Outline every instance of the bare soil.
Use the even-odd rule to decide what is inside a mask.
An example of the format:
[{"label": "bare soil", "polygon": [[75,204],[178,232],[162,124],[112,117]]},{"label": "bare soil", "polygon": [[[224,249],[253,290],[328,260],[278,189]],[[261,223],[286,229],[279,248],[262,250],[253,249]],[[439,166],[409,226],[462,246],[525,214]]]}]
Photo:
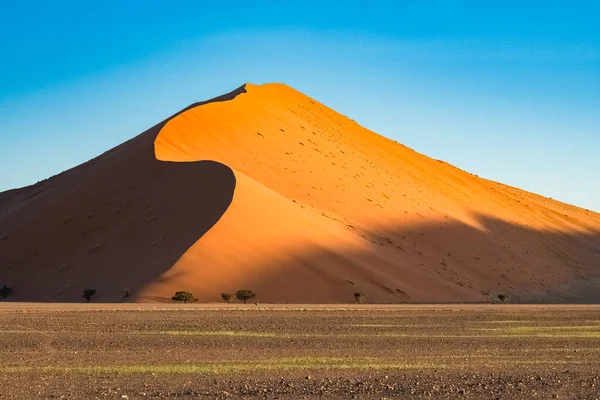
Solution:
[{"label": "bare soil", "polygon": [[567,398],[600,399],[600,308],[592,306],[513,306],[491,305],[365,306],[181,305],[40,305],[4,303],[0,307],[0,355],[0,399],[56,398],[266,398],[270,399],[325,398],[443,398],[492,399]]}]

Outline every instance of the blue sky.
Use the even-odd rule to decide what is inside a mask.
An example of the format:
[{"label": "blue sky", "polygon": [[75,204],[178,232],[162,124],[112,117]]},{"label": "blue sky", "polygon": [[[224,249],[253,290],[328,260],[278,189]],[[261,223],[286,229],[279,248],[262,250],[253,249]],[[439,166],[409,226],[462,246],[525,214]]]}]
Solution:
[{"label": "blue sky", "polygon": [[341,2],[305,1],[206,2],[192,1],[164,2],[145,0],[87,2],[58,0],[3,4],[0,26],[0,191],[30,184],[85,161],[130,138],[191,103],[222,94],[244,83],[282,82],[289,84],[370,128],[434,158],[442,159],[470,172],[600,212],[600,30],[598,26],[599,4],[582,1],[399,1]]}]

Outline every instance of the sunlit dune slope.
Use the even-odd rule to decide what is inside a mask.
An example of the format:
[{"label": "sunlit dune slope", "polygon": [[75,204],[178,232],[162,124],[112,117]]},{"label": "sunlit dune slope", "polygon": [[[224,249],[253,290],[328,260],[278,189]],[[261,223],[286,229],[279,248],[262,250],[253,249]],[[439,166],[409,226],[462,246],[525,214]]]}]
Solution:
[{"label": "sunlit dune slope", "polygon": [[210,294],[205,299],[216,298],[219,291],[230,290],[246,285],[257,289],[267,301],[346,301],[355,289],[368,292],[374,300],[388,301],[401,300],[441,301],[486,299],[489,292],[522,290],[539,291],[600,272],[597,234],[600,229],[600,218],[596,214],[471,175],[448,164],[424,156],[364,128],[348,118],[285,85],[273,84],[260,86],[246,85],[247,92],[228,102],[210,104],[187,111],[165,125],[154,144],[157,159],[183,162],[207,159],[220,162],[234,169],[238,182],[232,205],[220,222],[181,258],[167,274],[169,280],[150,289],[167,295],[175,279],[196,282],[197,292]]},{"label": "sunlit dune slope", "polygon": [[[247,287],[256,291],[260,302],[351,302],[355,291],[367,292],[369,301],[386,302],[409,301],[484,301],[502,291],[519,300],[599,301],[593,285],[581,290],[581,283],[594,283],[600,274],[600,215],[478,177],[438,160],[434,160],[364,128],[352,120],[283,84],[247,85],[216,101],[195,105],[97,160],[88,172],[80,167],[51,179],[31,201],[26,198],[32,187],[0,195],[0,207],[6,209],[0,220],[10,224],[0,229],[6,238],[0,242],[0,263],[10,257],[9,272],[26,288],[22,273],[41,274],[56,286],[71,285],[59,297],[70,301],[80,296],[81,285],[101,281],[105,301],[116,301],[123,287],[133,287],[131,297],[140,301],[168,299],[176,290],[191,290],[202,301],[219,301],[219,294]],[[31,247],[45,248],[44,236],[52,235],[52,243],[60,243],[60,259],[67,263],[84,248],[78,230],[64,236],[65,221],[38,216],[27,223],[23,212],[14,211],[25,207],[45,215],[63,207],[82,218],[95,210],[92,225],[97,224],[98,238],[107,253],[99,260],[94,250],[81,260],[78,274],[60,269],[60,261],[50,263],[34,262]],[[136,197],[123,212],[146,216],[145,196],[153,196],[152,220],[144,222],[160,240],[149,240],[146,226],[136,219],[140,230],[124,230],[125,220],[106,211],[131,193],[134,185]],[[89,208],[83,197],[71,197],[83,188],[90,197],[98,190],[102,199]],[[144,250],[130,251],[143,232],[152,246]],[[38,230],[41,223],[47,225],[34,241],[16,238]],[[143,162],[123,152],[125,145],[146,156]],[[158,169],[171,168],[159,181],[149,164]],[[22,243],[19,251],[7,250],[10,243]],[[145,264],[159,256],[163,257],[149,270]],[[200,229],[193,217],[207,221]],[[219,175],[215,169],[230,171],[230,175]],[[233,183],[222,185],[226,176],[231,176]],[[43,299],[55,299],[51,293],[44,293]],[[215,170],[201,170],[206,162]],[[89,228],[87,219],[79,228]],[[218,186],[225,189],[212,196]],[[133,176],[128,169],[140,171]]]}]

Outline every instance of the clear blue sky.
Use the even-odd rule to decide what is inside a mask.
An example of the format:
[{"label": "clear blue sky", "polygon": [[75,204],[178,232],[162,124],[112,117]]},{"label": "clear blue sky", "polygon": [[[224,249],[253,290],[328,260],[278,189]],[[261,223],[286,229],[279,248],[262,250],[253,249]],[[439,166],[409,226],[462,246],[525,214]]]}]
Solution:
[{"label": "clear blue sky", "polygon": [[136,135],[188,104],[226,92],[246,82],[261,83],[277,81],[289,84],[368,127],[432,157],[442,159],[470,172],[600,212],[600,5],[594,1],[374,1],[239,1],[217,2],[209,1],[34,1],[4,3],[0,17],[0,190],[28,185],[80,163]]}]

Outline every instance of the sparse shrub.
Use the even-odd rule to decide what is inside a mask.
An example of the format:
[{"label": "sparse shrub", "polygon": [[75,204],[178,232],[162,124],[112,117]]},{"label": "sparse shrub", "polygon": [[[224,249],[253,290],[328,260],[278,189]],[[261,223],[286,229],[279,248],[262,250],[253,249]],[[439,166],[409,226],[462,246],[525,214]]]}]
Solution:
[{"label": "sparse shrub", "polygon": [[503,293],[499,293],[497,296],[498,300],[502,303],[505,303],[508,299],[508,295],[507,295]]},{"label": "sparse shrub", "polygon": [[356,292],[355,291],[354,296],[356,303],[363,303],[367,295],[366,293],[362,292]]},{"label": "sparse shrub", "polygon": [[191,292],[187,291],[179,291],[175,293],[175,294],[172,298],[172,300],[177,301],[183,301],[184,303],[197,301],[197,299]]},{"label": "sparse shrub", "polygon": [[89,289],[84,289],[83,294],[83,298],[86,299],[86,302],[90,302],[91,298],[97,293],[96,290],[97,289],[87,288]]},{"label": "sparse shrub", "polygon": [[13,290],[10,286],[4,285],[0,288],[0,295],[5,299],[12,294],[13,294]]},{"label": "sparse shrub", "polygon": [[224,302],[229,303],[232,301],[235,296],[233,293],[221,293],[221,297]]},{"label": "sparse shrub", "polygon": [[246,289],[241,289],[243,290],[238,290],[235,295],[238,300],[243,301],[245,305],[248,299],[249,300],[256,297],[256,295],[253,291]]}]

